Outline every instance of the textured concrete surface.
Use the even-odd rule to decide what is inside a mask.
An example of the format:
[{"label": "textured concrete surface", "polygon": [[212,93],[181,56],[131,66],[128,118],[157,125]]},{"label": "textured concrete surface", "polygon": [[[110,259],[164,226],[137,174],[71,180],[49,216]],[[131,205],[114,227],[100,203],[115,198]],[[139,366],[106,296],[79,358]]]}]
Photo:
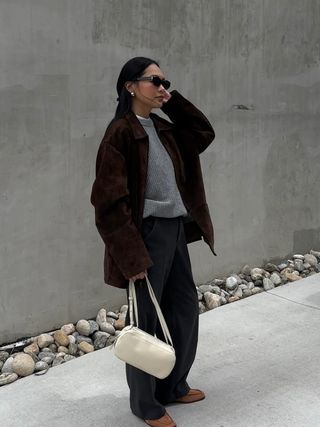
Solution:
[{"label": "textured concrete surface", "polygon": [[[223,306],[200,316],[200,335],[197,356],[189,377],[191,386],[202,388],[207,394],[206,400],[190,405],[170,405],[166,408],[180,427],[318,427],[320,416],[320,376],[318,356],[320,347],[319,336],[320,306],[320,273],[309,278]],[[42,424],[51,427],[135,427],[144,426],[143,422],[131,414],[128,401],[128,393],[123,364],[107,349],[103,349],[51,369],[43,376],[30,376],[0,388],[0,414],[1,424],[7,427],[37,427]]]},{"label": "textured concrete surface", "polygon": [[94,225],[93,210],[89,200],[94,174],[96,152],[106,126],[116,107],[115,84],[121,65],[132,56],[145,55],[158,59],[172,86],[188,97],[205,112],[213,123],[217,134],[216,141],[202,157],[207,196],[216,229],[216,250],[219,256],[214,258],[205,243],[193,243],[190,248],[195,279],[201,281],[235,270],[245,263],[258,264],[272,257],[282,258],[292,253],[320,247],[320,206],[318,165],[320,158],[319,132],[320,76],[319,71],[320,9],[318,0],[249,1],[144,0],[2,0],[0,4],[0,268],[0,343],[56,328],[65,323],[93,317],[101,306],[114,308],[124,299],[124,293],[104,286],[102,273],[103,246]]}]

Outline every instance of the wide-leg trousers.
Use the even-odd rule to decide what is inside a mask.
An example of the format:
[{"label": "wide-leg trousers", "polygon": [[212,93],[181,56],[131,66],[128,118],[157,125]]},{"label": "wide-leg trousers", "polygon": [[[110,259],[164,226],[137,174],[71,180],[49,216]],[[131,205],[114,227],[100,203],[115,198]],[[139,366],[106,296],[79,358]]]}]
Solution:
[{"label": "wide-leg trousers", "polygon": [[[157,419],[164,415],[165,411],[164,405],[188,393],[190,388],[187,382],[187,376],[195,358],[198,339],[198,326],[199,318],[197,293],[192,274],[191,265],[184,230],[182,217],[170,218],[150,217],[143,219],[141,232],[154,264],[147,272],[148,276],[165,318],[171,335],[176,353],[176,363],[174,369],[167,378],[160,380],[126,363],[126,376],[130,391],[130,406],[133,413],[143,419]],[[147,289],[145,279],[135,281],[139,318],[139,327],[151,334],[157,333],[158,338],[163,339],[161,328],[157,320],[156,313]],[[129,316],[127,316],[125,324],[129,324]]]}]

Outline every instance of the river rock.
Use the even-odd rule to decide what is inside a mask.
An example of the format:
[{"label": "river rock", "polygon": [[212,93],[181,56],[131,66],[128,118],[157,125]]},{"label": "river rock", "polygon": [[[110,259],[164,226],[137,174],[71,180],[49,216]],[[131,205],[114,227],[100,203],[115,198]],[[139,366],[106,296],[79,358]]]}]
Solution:
[{"label": "river rock", "polygon": [[69,343],[69,345],[72,344],[76,343],[76,337],[75,337],[72,335],[68,335]]},{"label": "river rock", "polygon": [[231,303],[239,300],[240,299],[239,296],[235,296],[237,295],[233,296],[230,296],[229,299],[229,303]]},{"label": "river rock", "polygon": [[315,255],[309,254],[305,254],[304,258],[304,262],[308,263],[312,266],[316,266],[318,262],[318,261]]},{"label": "river rock", "polygon": [[114,335],[115,331],[115,330],[114,326],[107,322],[103,323],[102,323],[98,326],[100,326],[101,331],[109,333],[110,335]]},{"label": "river rock", "polygon": [[94,340],[102,336],[106,336],[107,338],[111,335],[109,333],[101,331],[98,331],[93,334],[93,338]]},{"label": "river rock", "polygon": [[64,352],[60,352],[55,355],[57,357],[62,357],[62,358],[67,354]]},{"label": "river rock", "polygon": [[49,347],[48,347],[51,352],[55,353],[57,350],[58,346],[54,343],[52,344],[50,344]]},{"label": "river rock", "polygon": [[56,356],[52,363],[52,367],[59,365],[65,362],[63,357],[59,356],[57,358]]},{"label": "river rock", "polygon": [[301,279],[301,278],[297,272],[293,272],[291,273],[287,272],[286,275],[287,280],[290,282],[296,281],[300,279]]},{"label": "river rock", "polygon": [[89,335],[91,335],[97,331],[99,330],[99,326],[97,322],[95,320],[89,319],[91,320],[88,320],[90,326]]},{"label": "river rock", "polygon": [[231,276],[226,279],[226,288],[229,290],[235,290],[238,286],[238,281],[236,277],[232,276]]},{"label": "river rock", "polygon": [[87,342],[88,344],[92,344],[93,342],[93,341],[90,337],[82,336],[84,335],[79,335],[78,337],[77,335],[76,341],[78,345],[78,347],[81,342]]},{"label": "river rock", "polygon": [[121,317],[120,318],[116,320],[114,324],[114,328],[121,331],[125,326],[125,318]]},{"label": "river rock", "polygon": [[35,363],[39,360],[38,356],[34,353],[26,353],[30,355]]},{"label": "river rock", "polygon": [[53,357],[48,357],[50,356],[46,357],[42,357],[44,358],[40,361],[47,363],[49,365],[53,362],[54,358],[54,354]]},{"label": "river rock", "polygon": [[110,334],[103,332],[100,331],[100,333],[106,334],[104,335],[99,335],[94,339],[94,343],[93,343],[95,351],[103,348],[106,347],[108,340],[108,339],[110,336]]},{"label": "river rock", "polygon": [[252,290],[247,288],[242,290],[243,294],[243,296],[244,298],[252,295]]},{"label": "river rock", "polygon": [[272,263],[268,263],[264,266],[264,270],[268,271],[270,273],[277,271],[279,271],[278,267],[274,264]]},{"label": "river rock", "polygon": [[119,317],[119,315],[112,311],[108,311],[110,312],[107,312],[106,316],[112,318],[114,318],[116,321]]},{"label": "river rock", "polygon": [[127,312],[128,309],[128,305],[124,304],[125,305],[122,305],[120,309],[120,313],[124,313]]},{"label": "river rock", "polygon": [[82,341],[82,342],[78,344],[78,346],[79,350],[83,351],[85,353],[90,353],[94,351],[94,346],[84,341]]},{"label": "river rock", "polygon": [[24,377],[30,375],[34,372],[35,367],[35,363],[32,357],[28,354],[23,353],[19,353],[14,359],[12,366],[13,372],[22,377]]},{"label": "river rock", "polygon": [[267,291],[274,288],[275,286],[273,282],[268,278],[264,278],[263,281],[263,286],[265,291]]},{"label": "river rock", "polygon": [[60,345],[67,347],[69,344],[69,339],[67,334],[61,330],[59,330],[55,332],[53,337],[57,344]]},{"label": "river rock", "polygon": [[213,288],[213,286],[209,284],[203,284],[198,287],[199,291],[203,294],[206,292],[212,292]]},{"label": "river rock", "polygon": [[211,281],[211,284],[214,285],[219,286],[219,287],[224,285],[225,283],[225,279],[213,279],[215,280]]},{"label": "river rock", "polygon": [[234,277],[237,281],[237,283],[239,286],[242,282],[242,278],[237,274],[233,274],[230,276]]},{"label": "river rock", "polygon": [[300,272],[302,272],[304,269],[303,260],[299,259],[295,259],[294,264],[294,268]]},{"label": "river rock", "polygon": [[37,373],[37,371],[41,371],[49,368],[49,367],[48,363],[47,363],[42,360],[43,361],[39,361],[35,363],[35,369],[34,369]]},{"label": "river rock", "polygon": [[242,298],[243,294],[243,292],[241,288],[239,286],[237,289],[233,291],[233,296],[238,296],[236,297]]},{"label": "river rock", "polygon": [[217,295],[210,292],[206,292],[204,295],[206,305],[210,310],[218,307],[221,305],[220,300],[220,296]]},{"label": "river rock", "polygon": [[212,288],[212,293],[214,293],[218,295],[221,295],[221,288],[219,286],[215,285],[213,285]]},{"label": "river rock", "polygon": [[281,277],[283,281],[288,282],[286,281],[292,282],[300,279],[301,278],[299,275],[298,271],[294,270],[293,268],[287,267],[287,268],[281,271]]},{"label": "river rock", "polygon": [[6,372],[1,374],[0,375],[0,386],[2,386],[13,382],[18,379],[18,375],[16,373],[12,373]]},{"label": "river rock", "polygon": [[47,362],[45,363],[50,363],[54,360],[55,356],[55,354],[50,352],[40,352],[38,356],[40,360]]},{"label": "river rock", "polygon": [[304,259],[304,255],[300,254],[295,254],[294,256],[293,254],[293,259],[298,259],[303,261]]},{"label": "river rock", "polygon": [[76,358],[74,355],[66,354],[63,359],[64,359],[65,363],[66,362],[70,361]]},{"label": "river rock", "polygon": [[107,323],[111,324],[113,327],[116,320],[115,319],[111,317],[107,317],[106,319]]},{"label": "river rock", "polygon": [[69,353],[69,349],[67,347],[63,346],[59,346],[57,350],[58,353],[64,352],[62,353],[67,354]]},{"label": "river rock", "polygon": [[201,314],[205,312],[206,310],[206,309],[205,305],[201,302],[199,302],[199,313]]},{"label": "river rock", "polygon": [[283,281],[287,282],[288,280],[287,275],[288,273],[292,273],[293,272],[293,268],[289,267],[287,267],[281,271],[280,276]]},{"label": "river rock", "polygon": [[263,289],[259,287],[255,287],[251,290],[253,295],[258,293],[263,292]]},{"label": "river rock", "polygon": [[107,313],[105,309],[103,308],[101,309],[100,309],[98,313],[96,318],[96,322],[97,322],[100,328],[101,328],[101,325],[105,324],[107,321]]},{"label": "river rock", "polygon": [[287,264],[286,263],[282,263],[278,265],[278,267],[280,271],[286,268],[287,268]]},{"label": "river rock", "polygon": [[319,261],[320,259],[320,251],[310,250],[310,254],[311,254],[317,257]]},{"label": "river rock", "polygon": [[8,352],[6,351],[0,351],[0,361],[5,362],[10,356]]},{"label": "river rock", "polygon": [[27,346],[23,349],[24,353],[28,354],[32,353],[33,354],[38,354],[40,350],[39,349],[39,345],[38,347],[37,341],[36,341],[31,344]]},{"label": "river rock", "polygon": [[253,281],[260,280],[262,280],[264,274],[264,270],[260,268],[252,268],[250,274]]},{"label": "river rock", "polygon": [[87,320],[83,319],[82,319],[78,321],[76,325],[76,330],[78,331],[80,335],[89,336],[90,332],[90,324]]},{"label": "river rock", "polygon": [[54,343],[54,338],[52,335],[45,333],[40,335],[37,338],[37,343],[40,349],[44,348],[53,343]]},{"label": "river rock", "polygon": [[60,329],[67,335],[71,335],[74,331],[75,333],[75,325],[72,323],[71,323],[63,325]]},{"label": "river rock", "polygon": [[281,278],[279,273],[275,272],[273,272],[270,277],[270,279],[275,286],[277,286],[281,284],[282,283]]},{"label": "river rock", "polygon": [[2,368],[2,373],[12,373],[14,372],[12,366],[14,359],[14,357],[13,356],[9,356],[4,363],[3,367]]},{"label": "river rock", "polygon": [[78,350],[78,345],[75,343],[70,343],[68,348],[69,352],[69,354],[74,356],[74,354],[75,356]]},{"label": "river rock", "polygon": [[[107,346],[111,345],[116,340],[117,336],[118,335],[110,335],[107,340]],[[122,331],[115,331],[120,333]]]}]

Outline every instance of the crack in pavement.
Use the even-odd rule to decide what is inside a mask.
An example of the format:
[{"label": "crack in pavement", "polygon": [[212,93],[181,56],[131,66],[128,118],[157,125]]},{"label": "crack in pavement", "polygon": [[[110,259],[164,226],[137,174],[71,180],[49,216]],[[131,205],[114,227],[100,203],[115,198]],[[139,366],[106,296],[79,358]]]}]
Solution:
[{"label": "crack in pavement", "polygon": [[292,300],[283,296],[278,295],[273,293],[269,291],[266,291],[267,294],[270,294],[277,297],[284,299],[288,301],[296,304],[305,306],[306,307],[318,310],[320,310],[320,307],[318,307],[303,303]]}]

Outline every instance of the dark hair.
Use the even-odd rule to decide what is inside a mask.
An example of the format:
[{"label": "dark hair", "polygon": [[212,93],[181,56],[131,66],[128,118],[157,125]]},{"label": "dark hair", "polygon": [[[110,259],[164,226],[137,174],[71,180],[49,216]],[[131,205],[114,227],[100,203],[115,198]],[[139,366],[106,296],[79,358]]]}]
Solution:
[{"label": "dark hair", "polygon": [[110,123],[108,127],[115,121],[123,116],[131,110],[132,102],[132,97],[128,91],[124,86],[127,81],[132,81],[136,78],[140,77],[148,66],[152,64],[159,66],[158,62],[149,58],[143,57],[134,57],[125,63],[120,72],[117,83],[116,87],[118,95],[118,105],[114,117]]}]

